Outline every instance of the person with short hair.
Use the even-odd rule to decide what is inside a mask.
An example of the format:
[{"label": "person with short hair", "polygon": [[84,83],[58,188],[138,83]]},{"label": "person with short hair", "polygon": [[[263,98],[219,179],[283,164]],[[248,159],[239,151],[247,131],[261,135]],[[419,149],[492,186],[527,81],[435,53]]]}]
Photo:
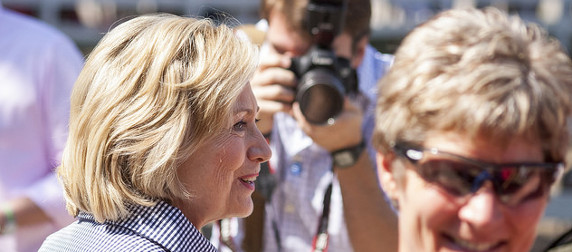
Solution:
[{"label": "person with short hair", "polygon": [[64,187],[68,211],[79,220],[47,238],[39,251],[213,251],[216,250],[199,231],[204,225],[222,218],[248,216],[253,208],[251,196],[261,163],[267,161],[272,154],[269,147],[256,125],[258,107],[249,83],[257,65],[258,49],[251,43],[236,36],[232,28],[226,25],[217,25],[207,19],[197,19],[165,14],[136,17],[119,25],[106,34],[89,56],[72,93],[69,137],[58,174]]},{"label": "person with short hair", "polygon": [[565,165],[565,152],[569,144],[569,131],[567,120],[572,111],[572,62],[559,43],[536,24],[526,23],[517,16],[511,16],[495,8],[481,9],[455,9],[442,12],[414,29],[406,36],[395,55],[395,62],[388,73],[379,83],[380,92],[377,104],[373,143],[378,150],[377,159],[378,174],[383,187],[399,211],[399,252],[430,251],[505,251],[516,252],[529,251],[536,239],[536,228],[549,201],[551,185],[557,180]]}]

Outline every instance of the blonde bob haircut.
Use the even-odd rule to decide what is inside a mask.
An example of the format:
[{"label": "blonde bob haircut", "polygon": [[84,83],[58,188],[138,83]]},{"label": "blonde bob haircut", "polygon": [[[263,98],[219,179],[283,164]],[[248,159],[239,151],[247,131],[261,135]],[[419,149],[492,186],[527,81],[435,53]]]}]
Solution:
[{"label": "blonde bob haircut", "polygon": [[92,213],[97,221],[116,220],[128,215],[127,205],[132,204],[151,206],[159,200],[171,201],[177,198],[193,197],[184,188],[176,175],[178,166],[195,151],[199,144],[225,130],[231,130],[229,118],[233,104],[252,76],[257,66],[258,52],[256,46],[235,36],[233,29],[226,25],[216,25],[208,19],[197,19],[164,14],[135,17],[119,25],[104,36],[89,56],[72,92],[69,137],[58,172],[59,177],[64,187],[68,211],[75,216],[81,211]]},{"label": "blonde bob haircut", "polygon": [[569,138],[567,118],[571,113],[572,63],[557,41],[551,38],[538,25],[524,23],[518,16],[512,16],[493,8],[481,9],[456,9],[443,12],[417,27],[405,38],[395,54],[395,61],[388,73],[379,83],[379,94],[376,110],[376,125],[374,130],[373,145],[382,153],[391,152],[392,144],[399,142],[422,145],[428,134],[452,132],[462,134],[471,140],[481,136],[500,146],[506,146],[511,139],[521,136],[542,148],[546,161],[557,162],[564,161]]}]

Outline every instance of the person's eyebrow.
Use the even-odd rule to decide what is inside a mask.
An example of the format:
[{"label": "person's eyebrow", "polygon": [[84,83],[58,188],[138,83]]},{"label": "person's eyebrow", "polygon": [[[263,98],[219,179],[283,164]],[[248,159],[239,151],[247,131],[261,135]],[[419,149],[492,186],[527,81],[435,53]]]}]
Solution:
[{"label": "person's eyebrow", "polygon": [[255,110],[254,110],[250,108],[246,107],[239,107],[234,111],[235,113],[236,114],[244,112],[244,113],[251,114],[256,114],[260,109],[259,105],[258,107],[257,105]]}]

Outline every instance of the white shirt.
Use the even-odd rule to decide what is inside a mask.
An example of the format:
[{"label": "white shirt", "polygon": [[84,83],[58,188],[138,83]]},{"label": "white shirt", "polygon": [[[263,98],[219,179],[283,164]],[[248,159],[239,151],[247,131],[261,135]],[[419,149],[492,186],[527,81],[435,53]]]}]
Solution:
[{"label": "white shirt", "polygon": [[67,135],[70,93],[73,85],[83,64],[83,57],[73,42],[54,28],[33,19],[3,8],[0,3],[0,205],[7,200],[24,196],[29,198],[54,220],[53,224],[32,226],[28,228],[18,228],[14,235],[0,235],[0,251],[36,251],[47,235],[72,222],[73,218],[66,213],[62,190],[53,171],[58,164]]}]

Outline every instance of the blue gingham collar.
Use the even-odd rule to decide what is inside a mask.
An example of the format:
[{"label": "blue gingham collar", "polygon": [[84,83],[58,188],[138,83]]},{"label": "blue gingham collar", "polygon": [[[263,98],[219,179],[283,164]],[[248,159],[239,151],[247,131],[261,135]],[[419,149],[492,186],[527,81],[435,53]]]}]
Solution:
[{"label": "blue gingham collar", "polygon": [[[205,246],[211,246],[210,242],[206,239],[184,215],[179,209],[170,205],[163,201],[159,201],[156,205],[149,207],[134,205],[130,205],[128,208],[131,214],[128,218],[115,221],[107,221],[103,224],[111,226],[111,230],[116,229],[122,229],[129,230],[139,236],[143,237],[163,246],[168,251],[188,251],[192,245],[199,243]],[[85,221],[96,222],[92,214],[81,212],[78,216],[79,221]]]}]

